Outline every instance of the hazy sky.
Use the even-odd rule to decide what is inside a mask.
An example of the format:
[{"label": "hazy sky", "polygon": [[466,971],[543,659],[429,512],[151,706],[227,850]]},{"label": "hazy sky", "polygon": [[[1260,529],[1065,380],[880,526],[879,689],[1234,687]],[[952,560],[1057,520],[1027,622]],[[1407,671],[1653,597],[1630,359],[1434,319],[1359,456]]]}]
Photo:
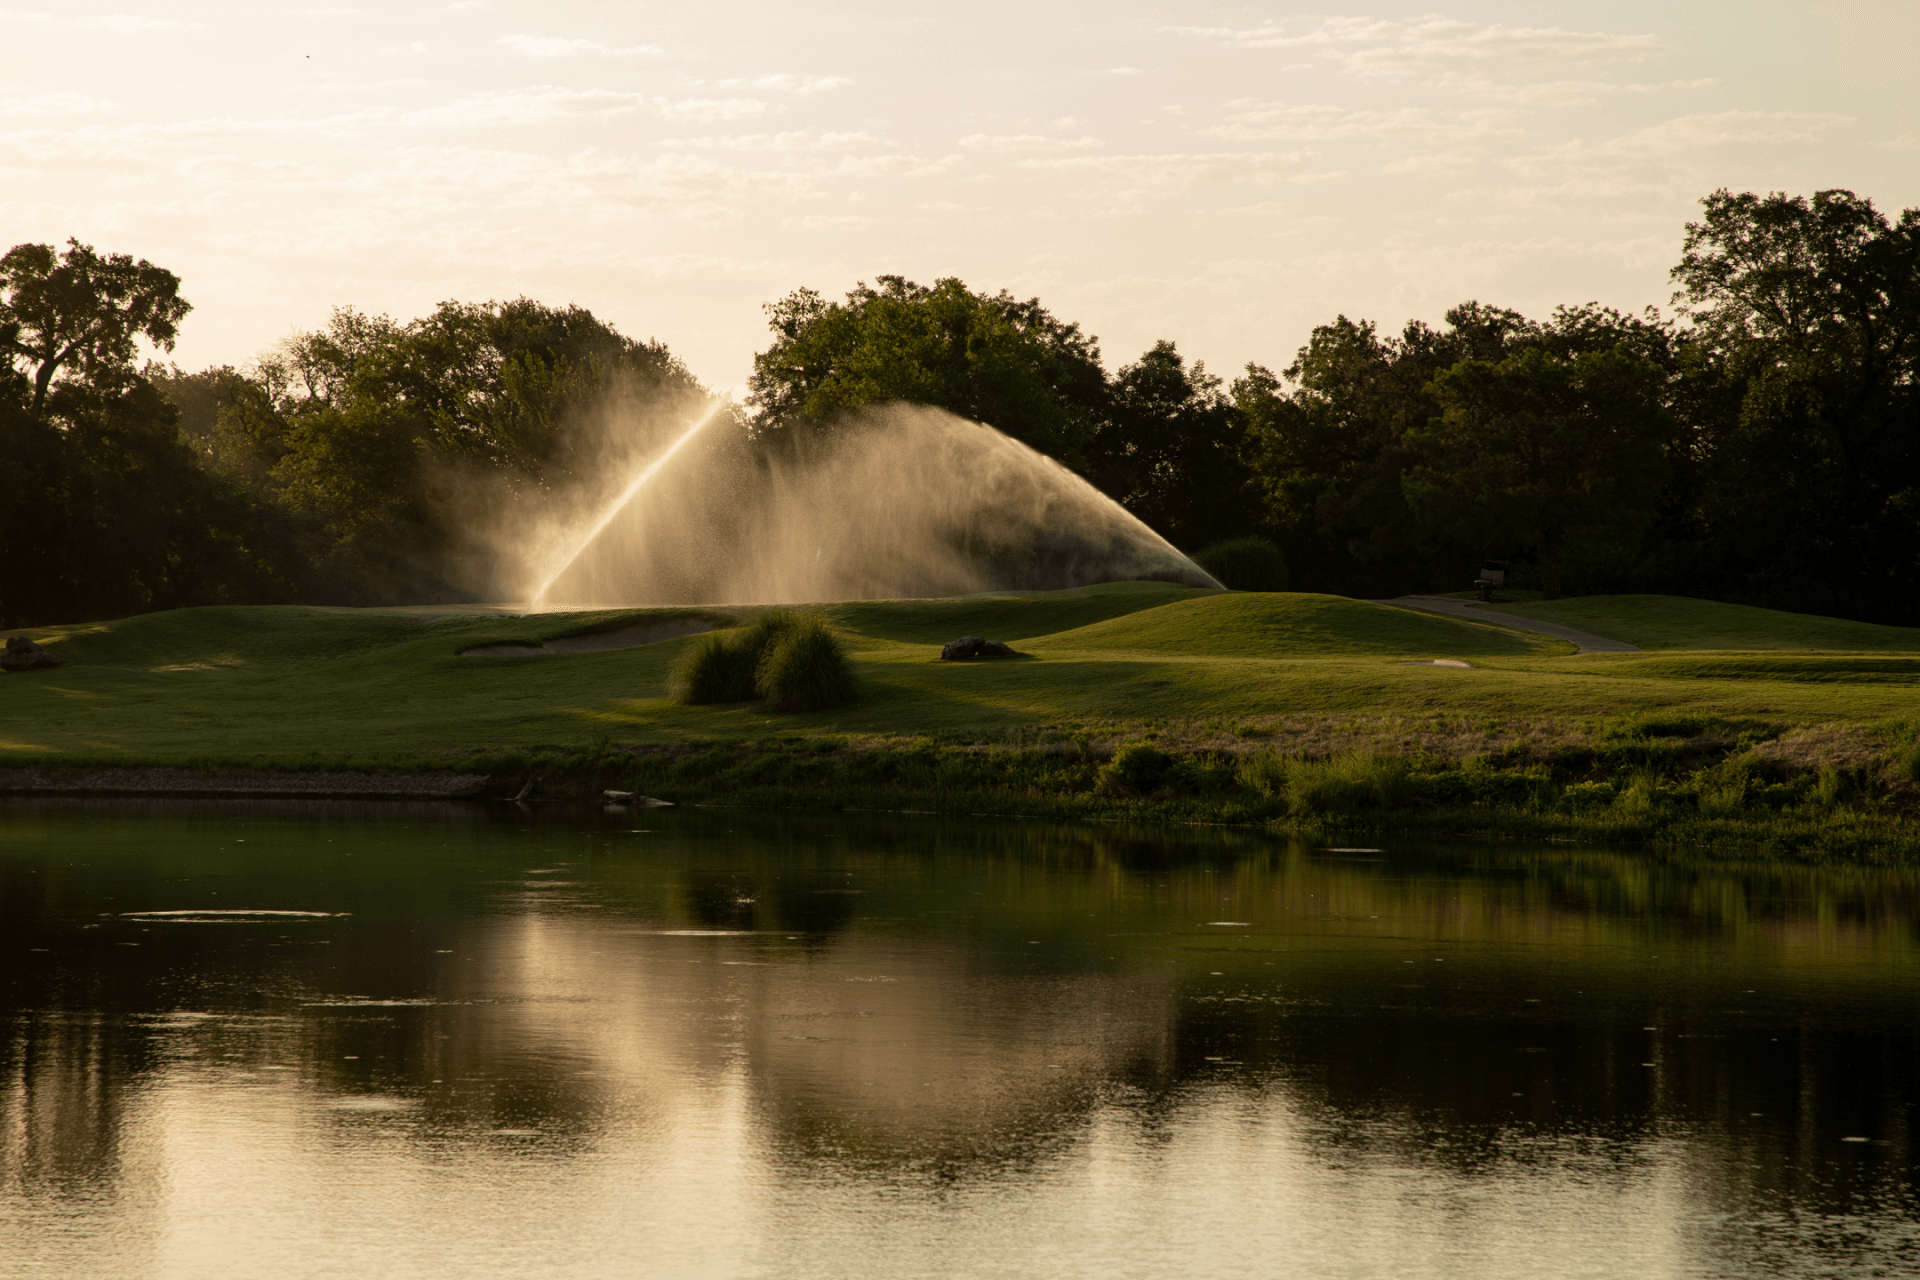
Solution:
[{"label": "hazy sky", "polygon": [[662,338],[713,386],[740,388],[765,337],[761,304],[802,285],[836,296],[881,272],[1030,294],[1099,336],[1110,368],[1164,336],[1224,374],[1253,359],[1281,368],[1316,325],[1342,312],[1396,326],[1470,297],[1542,314],[1557,302],[1666,303],[1684,222],[1708,190],[1854,188],[1890,210],[1920,204],[1920,1],[1838,0],[1829,3],[1387,4],[1332,10],[1282,4],[1073,3],[407,3],[285,9],[254,3],[101,4],[0,0],[0,242],[81,240],[146,257],[177,272],[194,307],[175,358],[186,367],[242,360],[343,303],[408,319],[446,298],[529,297],[582,304],[635,336]]}]

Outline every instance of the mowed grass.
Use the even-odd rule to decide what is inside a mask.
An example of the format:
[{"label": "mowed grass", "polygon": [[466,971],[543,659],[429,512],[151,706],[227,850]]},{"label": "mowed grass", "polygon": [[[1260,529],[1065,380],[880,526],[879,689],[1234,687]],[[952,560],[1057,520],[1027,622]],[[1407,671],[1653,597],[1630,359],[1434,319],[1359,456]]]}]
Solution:
[{"label": "mowed grass", "polygon": [[1489,605],[1489,609],[1570,627],[1631,644],[1645,650],[1808,651],[1879,653],[1920,653],[1920,630],[1783,612],[1741,605],[1658,595],[1616,595]]},{"label": "mowed grass", "polygon": [[[1059,593],[821,605],[843,636],[859,691],[855,703],[832,711],[778,716],[759,703],[688,707],[667,700],[668,672],[687,640],[565,656],[459,657],[471,645],[538,640],[691,612],[737,625],[755,610],[630,610],[525,618],[268,607],[194,609],[29,633],[68,663],[59,670],[0,677],[0,762],[367,764],[610,741],[643,744],[762,740],[778,736],[925,735],[965,741],[1035,740],[1042,731],[1119,739],[1173,724],[1257,727],[1263,720],[1316,715],[1418,723],[1587,722],[1652,710],[1763,718],[1775,723],[1920,720],[1920,633],[1661,598],[1623,597],[1513,607],[1652,648],[1649,636],[1711,638],[1710,652],[1671,643],[1648,655],[1575,655],[1569,643],[1507,629],[1323,595],[1216,593],[1158,583],[1126,583]],[[965,633],[1011,642],[1022,658],[940,663],[937,646]],[[1432,667],[1434,658],[1466,660],[1472,668]],[[1745,643],[1725,644],[1732,626]]]}]

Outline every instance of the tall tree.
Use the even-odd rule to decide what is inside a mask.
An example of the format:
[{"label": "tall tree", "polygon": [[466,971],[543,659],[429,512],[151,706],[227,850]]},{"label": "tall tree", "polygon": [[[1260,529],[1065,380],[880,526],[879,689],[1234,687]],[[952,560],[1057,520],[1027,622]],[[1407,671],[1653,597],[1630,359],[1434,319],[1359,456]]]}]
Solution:
[{"label": "tall tree", "polygon": [[1208,373],[1201,362],[1188,367],[1172,342],[1161,341],[1113,378],[1108,412],[1096,438],[1092,475],[1104,490],[1173,543],[1194,552],[1212,543],[1249,532],[1257,517],[1251,474],[1241,457],[1245,419],[1236,404],[1223,393],[1220,379]]},{"label": "tall tree", "polygon": [[992,426],[1073,467],[1083,469],[1107,399],[1097,340],[1051,315],[1037,300],[974,292],[958,279],[945,278],[928,287],[888,274],[871,286],[859,284],[838,304],[809,289],[798,290],[766,308],[775,341],[755,358],[748,402],[755,411],[755,430],[762,435],[828,430],[837,417],[867,404],[898,400],[933,405]]},{"label": "tall tree", "polygon": [[1560,312],[1552,323],[1525,331],[1502,359],[1464,359],[1436,376],[1431,388],[1443,412],[1409,435],[1418,457],[1402,478],[1410,504],[1425,525],[1492,549],[1518,545],[1532,550],[1544,597],[1555,600],[1562,592],[1562,566],[1570,534],[1583,527],[1630,524],[1650,513],[1666,473],[1666,452],[1675,432],[1665,403],[1666,371],[1619,334],[1642,336],[1636,321],[1594,308]]},{"label": "tall tree", "polygon": [[1778,606],[1911,621],[1920,579],[1920,295],[1920,210],[1907,209],[1892,221],[1868,200],[1845,190],[1820,191],[1813,198],[1721,191],[1706,198],[1702,219],[1688,224],[1683,257],[1673,271],[1682,312],[1693,321],[1691,361],[1696,376],[1717,386],[1726,412],[1708,424],[1702,440],[1698,526],[1720,590]]},{"label": "tall tree", "polygon": [[171,350],[181,321],[192,307],[178,295],[179,279],[171,272],[125,254],[101,254],[71,238],[64,254],[45,244],[18,244],[0,258],[0,352],[25,363],[32,388],[29,413],[41,415],[57,375],[63,372],[96,381],[127,378],[134,368],[137,338],[143,337],[162,350]]},{"label": "tall tree", "polygon": [[1531,326],[1517,312],[1470,302],[1449,310],[1444,330],[1411,321],[1398,336],[1382,337],[1373,323],[1341,317],[1317,329],[1281,377],[1255,364],[1232,387],[1247,422],[1247,453],[1265,504],[1266,520],[1283,542],[1296,587],[1371,595],[1438,589],[1462,579],[1471,558],[1485,550],[1457,529],[1440,529],[1418,517],[1408,501],[1401,477],[1419,458],[1413,436],[1443,411],[1432,379],[1464,358],[1499,359]]}]

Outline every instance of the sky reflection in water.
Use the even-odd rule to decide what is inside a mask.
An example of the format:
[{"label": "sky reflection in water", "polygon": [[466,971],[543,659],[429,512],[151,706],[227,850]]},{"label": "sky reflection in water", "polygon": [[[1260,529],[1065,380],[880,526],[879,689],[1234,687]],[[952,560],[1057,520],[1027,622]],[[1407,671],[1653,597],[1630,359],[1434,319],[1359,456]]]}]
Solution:
[{"label": "sky reflection in water", "polygon": [[56,1276],[1216,1276],[1667,1276],[1883,1274],[1920,1267],[1912,1152],[1920,873],[1893,870],[1678,866],[1602,851],[1406,846],[1338,854],[1256,838],[861,815],[792,818],[741,813],[539,814],[428,806],[14,802],[0,809],[0,907],[7,972],[0,1046],[0,1273]]}]

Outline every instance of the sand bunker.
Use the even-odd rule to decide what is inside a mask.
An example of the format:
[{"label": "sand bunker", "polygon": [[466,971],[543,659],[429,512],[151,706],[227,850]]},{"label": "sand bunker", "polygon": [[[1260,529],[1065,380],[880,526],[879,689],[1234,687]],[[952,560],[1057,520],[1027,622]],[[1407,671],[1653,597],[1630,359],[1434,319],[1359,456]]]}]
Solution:
[{"label": "sand bunker", "polygon": [[460,656],[525,656],[581,653],[630,648],[701,633],[714,629],[718,624],[711,620],[698,618],[674,618],[655,621],[645,621],[612,630],[559,638],[540,643],[505,643],[477,646],[462,650]]}]

